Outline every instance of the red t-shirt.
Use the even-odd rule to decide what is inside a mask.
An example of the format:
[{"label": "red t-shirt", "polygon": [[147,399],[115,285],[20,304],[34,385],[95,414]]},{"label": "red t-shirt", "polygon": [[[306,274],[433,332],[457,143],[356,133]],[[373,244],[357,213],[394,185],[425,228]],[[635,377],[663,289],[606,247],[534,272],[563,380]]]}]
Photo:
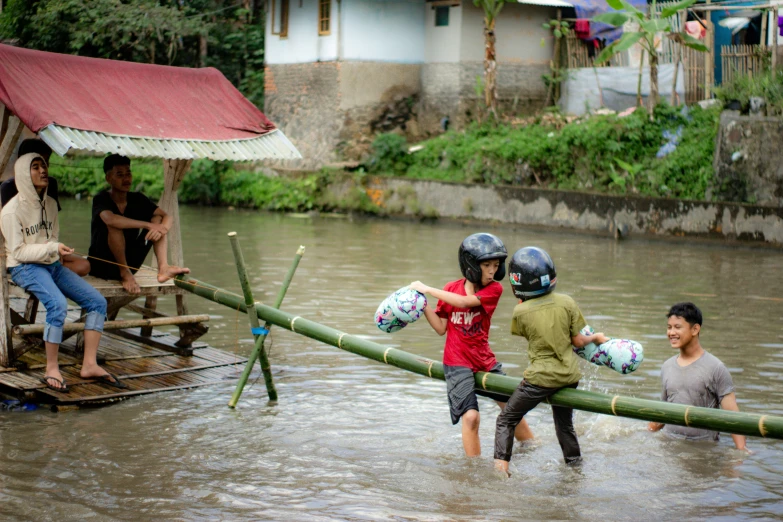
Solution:
[{"label": "red t-shirt", "polygon": [[[448,318],[443,360],[443,364],[451,366],[461,366],[470,368],[473,372],[482,371],[489,371],[498,363],[490,348],[488,340],[491,319],[503,290],[502,284],[494,281],[474,294],[480,298],[481,305],[473,308],[458,308],[442,301],[438,302],[435,312],[439,317]],[[463,296],[467,295],[465,289],[465,278],[448,283],[442,290]]]}]

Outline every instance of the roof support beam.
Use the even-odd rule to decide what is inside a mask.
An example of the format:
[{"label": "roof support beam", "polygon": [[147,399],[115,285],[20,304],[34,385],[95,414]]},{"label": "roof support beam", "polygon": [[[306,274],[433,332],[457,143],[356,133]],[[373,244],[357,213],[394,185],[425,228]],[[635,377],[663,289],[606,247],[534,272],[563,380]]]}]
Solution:
[{"label": "roof support beam", "polygon": [[24,126],[19,118],[12,114],[4,105],[0,104],[1,113],[0,118],[0,176],[2,175],[12,156],[23,130]]},{"label": "roof support beam", "polygon": [[[159,203],[159,207],[172,217],[172,226],[167,235],[168,256],[172,264],[179,266],[184,266],[184,262],[179,215],[177,191],[192,163],[192,160],[163,159],[164,171],[164,191]],[[187,315],[187,307],[183,295],[176,295],[177,315]]]},{"label": "roof support beam", "polygon": [[[1,308],[0,313],[0,368],[9,366],[12,358],[13,346],[11,339],[11,325],[8,278],[6,274],[6,258],[4,237],[0,231],[0,304]],[[4,105],[0,104],[1,113],[0,120],[0,175],[3,173],[12,155],[24,127],[20,120],[9,111]]]}]

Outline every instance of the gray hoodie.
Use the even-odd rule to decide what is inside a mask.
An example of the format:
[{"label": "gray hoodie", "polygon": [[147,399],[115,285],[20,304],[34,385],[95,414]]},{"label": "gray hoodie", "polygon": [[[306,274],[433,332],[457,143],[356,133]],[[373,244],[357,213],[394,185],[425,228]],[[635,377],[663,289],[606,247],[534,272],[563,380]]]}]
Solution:
[{"label": "gray hoodie", "polygon": [[0,216],[0,228],[5,239],[7,255],[7,267],[11,268],[24,263],[51,264],[59,260],[59,244],[58,240],[59,230],[57,202],[45,193],[41,199],[33,184],[30,171],[33,160],[42,157],[34,152],[19,157],[15,164],[15,181],[18,192],[2,209]]}]

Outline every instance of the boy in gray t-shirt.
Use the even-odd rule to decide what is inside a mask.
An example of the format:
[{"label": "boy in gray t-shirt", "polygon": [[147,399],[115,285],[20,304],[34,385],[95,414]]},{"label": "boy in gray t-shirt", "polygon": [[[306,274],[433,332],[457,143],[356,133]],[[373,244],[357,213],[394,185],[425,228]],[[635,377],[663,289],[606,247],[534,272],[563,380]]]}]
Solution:
[{"label": "boy in gray t-shirt", "polygon": [[[693,303],[679,303],[671,307],[667,315],[668,319],[667,333],[670,345],[681,352],[663,363],[661,374],[662,384],[662,401],[693,406],[739,411],[736,401],[732,379],[724,364],[716,357],[705,351],[700,344],[699,335],[702,323],[702,313]],[[664,428],[666,432],[692,440],[718,440],[720,433],[708,430],[651,422],[648,427],[652,431],[658,431]],[[748,451],[745,436],[731,434],[737,449]]]},{"label": "boy in gray t-shirt", "polygon": [[[735,390],[731,377],[725,366],[718,358],[707,352],[702,350],[702,355],[695,361],[685,366],[678,364],[679,355],[672,357],[663,364],[661,372],[662,388],[662,400],[673,403],[709,408],[719,408],[723,399]],[[675,425],[666,425],[664,431],[668,433],[682,436],[692,440],[718,440],[720,432]]]}]

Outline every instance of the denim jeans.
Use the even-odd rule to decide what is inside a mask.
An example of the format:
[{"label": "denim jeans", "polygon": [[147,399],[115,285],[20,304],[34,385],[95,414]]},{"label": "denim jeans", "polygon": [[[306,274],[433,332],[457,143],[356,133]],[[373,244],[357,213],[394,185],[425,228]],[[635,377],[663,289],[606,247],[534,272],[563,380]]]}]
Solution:
[{"label": "denim jeans", "polygon": [[107,309],[106,300],[97,290],[69,269],[56,262],[50,265],[29,263],[19,265],[10,269],[11,278],[15,284],[37,297],[46,310],[46,322],[42,340],[56,344],[62,343],[63,329],[67,311],[66,297],[71,299],[88,312],[85,319],[85,329],[102,332]]}]

